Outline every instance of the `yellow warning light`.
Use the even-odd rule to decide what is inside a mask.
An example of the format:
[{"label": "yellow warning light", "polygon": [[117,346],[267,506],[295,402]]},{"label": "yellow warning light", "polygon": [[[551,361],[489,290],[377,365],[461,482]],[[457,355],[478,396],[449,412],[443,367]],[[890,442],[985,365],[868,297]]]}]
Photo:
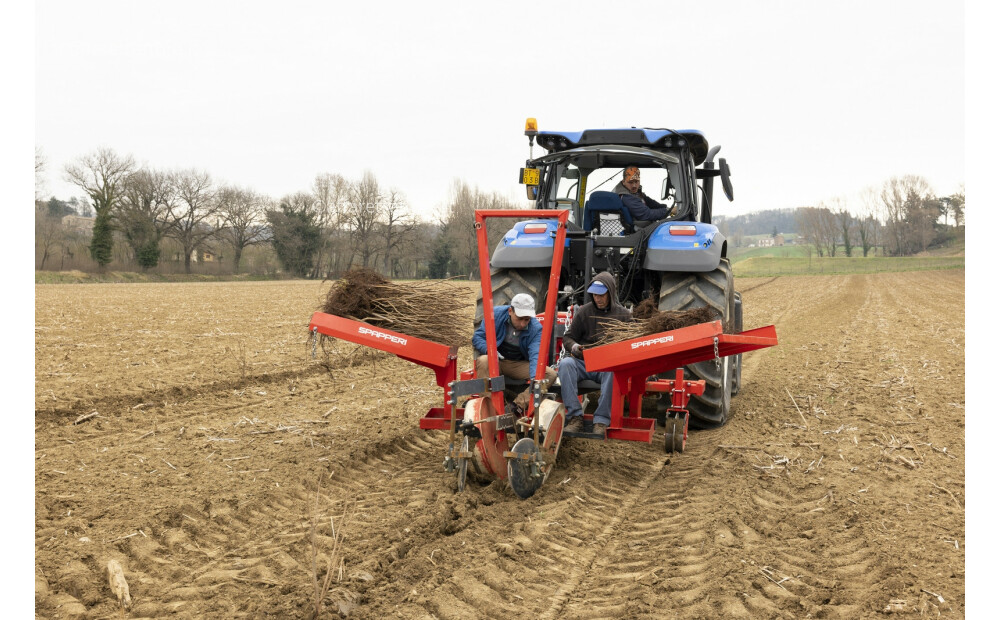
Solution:
[{"label": "yellow warning light", "polygon": [[535,136],[538,131],[536,118],[527,118],[525,125],[525,136]]}]

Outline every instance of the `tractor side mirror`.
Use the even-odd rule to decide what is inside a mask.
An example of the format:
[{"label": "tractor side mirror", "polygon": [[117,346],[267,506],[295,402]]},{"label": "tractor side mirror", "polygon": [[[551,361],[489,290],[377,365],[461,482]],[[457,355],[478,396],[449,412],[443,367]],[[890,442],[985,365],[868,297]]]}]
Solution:
[{"label": "tractor side mirror", "polygon": [[672,187],[669,180],[669,177],[665,177],[661,183],[661,187],[660,200],[666,200],[669,196],[669,192]]},{"label": "tractor side mirror", "polygon": [[719,165],[723,190],[729,201],[732,202],[734,198],[733,189],[730,174],[730,169],[725,158],[720,158]]}]

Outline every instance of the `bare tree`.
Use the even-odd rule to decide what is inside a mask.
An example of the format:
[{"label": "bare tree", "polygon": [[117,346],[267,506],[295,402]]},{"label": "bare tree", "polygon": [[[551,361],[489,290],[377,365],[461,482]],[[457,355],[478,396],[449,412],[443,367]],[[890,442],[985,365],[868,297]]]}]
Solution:
[{"label": "bare tree", "polygon": [[862,215],[857,227],[858,238],[864,257],[868,256],[873,249],[878,246],[881,228],[879,220],[880,210],[880,204],[878,190],[870,186],[861,191]]},{"label": "bare tree", "polygon": [[[321,244],[312,277],[318,277],[329,271],[339,274],[350,241],[349,236],[344,234],[345,206],[350,190],[350,183],[340,174],[320,173],[314,180],[313,191],[316,202],[315,206],[319,225],[323,228]],[[324,264],[329,266],[324,270]]]},{"label": "bare tree", "polygon": [[413,231],[404,238],[398,253],[398,259],[394,257],[394,262],[398,261],[398,265],[394,270],[393,277],[420,277],[426,274],[431,260],[435,237],[439,232],[438,226],[433,223],[416,220]]},{"label": "bare tree", "polygon": [[914,187],[908,192],[905,204],[906,216],[907,252],[912,253],[924,251],[931,245],[935,236],[935,223],[941,215],[941,203],[932,193],[929,184],[922,190],[918,187]]},{"label": "bare tree", "polygon": [[796,217],[799,231],[810,245],[815,248],[818,257],[823,257],[826,249],[823,212],[828,210],[822,207],[801,207],[796,213]]},{"label": "bare tree", "polygon": [[56,250],[62,244],[64,237],[61,218],[51,215],[46,204],[36,200],[35,207],[35,240],[36,252],[41,251],[41,258],[37,268],[43,271],[48,258],[54,255]]},{"label": "bare tree", "polygon": [[376,236],[383,206],[383,193],[374,174],[370,171],[365,171],[361,180],[351,184],[348,194],[345,214],[352,239],[352,261],[348,261],[348,267],[353,261],[354,252],[360,254],[362,266],[368,267],[371,260],[378,250],[376,246]]},{"label": "bare tree", "polygon": [[90,200],[97,215],[109,214],[121,198],[122,186],[136,165],[132,156],[120,156],[111,149],[102,148],[79,159],[66,167],[66,179],[82,189]]},{"label": "bare tree", "polygon": [[201,244],[215,235],[216,231],[212,224],[217,222],[219,208],[210,176],[207,172],[188,170],[172,173],[171,178],[175,200],[166,205],[166,220],[169,225],[167,234],[177,240],[183,248],[185,273],[191,273],[191,255]]},{"label": "bare tree", "polygon": [[122,186],[136,165],[132,156],[120,156],[110,149],[103,148],[80,158],[74,163],[67,166],[65,171],[67,180],[81,188],[87,195],[93,206],[96,214],[90,248],[91,255],[102,271],[112,258],[113,240],[112,211],[121,199]]},{"label": "bare tree", "polygon": [[122,198],[116,207],[114,214],[119,224],[119,228],[143,271],[158,264],[160,252],[159,246],[169,227],[167,219],[167,207],[174,202],[174,187],[169,176],[162,172],[149,169],[141,169],[129,174],[123,185]]},{"label": "bare tree", "polygon": [[829,225],[833,228],[830,232],[828,243],[832,244],[831,256],[834,256],[838,245],[843,245],[845,256],[850,257],[853,249],[855,232],[854,218],[847,209],[847,199],[842,196],[836,196],[830,200],[829,208],[832,216]]},{"label": "bare tree", "polygon": [[913,175],[906,175],[898,177],[892,177],[884,182],[880,194],[887,236],[887,243],[890,247],[891,253],[898,256],[912,253],[916,247],[920,246],[927,232],[926,227],[933,224],[933,219],[929,224],[923,221],[926,215],[923,211],[922,201],[926,198],[934,196],[929,184],[923,177]]},{"label": "bare tree", "polygon": [[390,189],[386,195],[382,211],[384,219],[382,229],[384,241],[383,273],[388,276],[394,276],[394,265],[401,259],[398,254],[406,239],[415,230],[416,222],[402,193],[395,189]]},{"label": "bare tree", "polygon": [[240,262],[244,251],[247,247],[268,242],[270,237],[265,221],[265,213],[271,201],[264,196],[251,190],[232,187],[223,187],[218,192],[218,201],[219,213],[224,220],[224,225],[219,231],[219,236],[233,248],[233,262],[235,274],[240,272]]},{"label": "bare tree", "polygon": [[839,227],[837,218],[831,210],[822,202],[819,203],[820,210],[818,214],[820,222],[820,228],[821,234],[828,252],[828,257],[835,257],[839,238]]},{"label": "bare tree", "polygon": [[[451,254],[457,269],[472,276],[478,272],[478,247],[474,227],[476,210],[499,209],[517,209],[518,206],[496,193],[485,193],[459,179],[454,179],[448,203],[440,220],[445,242],[451,247]],[[490,241],[495,243],[510,226],[511,220],[497,218],[487,220],[487,231]]]}]

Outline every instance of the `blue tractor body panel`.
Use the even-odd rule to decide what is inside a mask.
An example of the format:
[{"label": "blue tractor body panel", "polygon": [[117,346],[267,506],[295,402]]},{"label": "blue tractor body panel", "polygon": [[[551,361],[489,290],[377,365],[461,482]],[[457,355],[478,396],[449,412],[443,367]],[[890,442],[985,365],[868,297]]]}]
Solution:
[{"label": "blue tractor body panel", "polygon": [[[643,268],[658,271],[687,272],[705,272],[714,270],[718,267],[725,238],[714,225],[697,222],[685,222],[676,221],[660,224],[647,239]],[[491,266],[495,268],[520,268],[547,267],[551,265],[555,231],[557,224],[551,220],[530,220],[516,223],[504,236],[496,248],[491,258]],[[695,226],[695,235],[670,235],[670,226]],[[546,226],[545,232],[531,233],[524,232],[525,225]],[[565,247],[570,247],[568,238]]]},{"label": "blue tractor body panel", "polygon": [[[515,268],[546,267],[551,266],[554,243],[554,237],[557,227],[557,222],[550,219],[544,220],[529,220],[516,223],[504,236],[496,248],[491,259],[491,267]],[[526,225],[540,226],[545,225],[545,232],[528,233],[524,231]],[[565,245],[569,246],[568,238]]]},{"label": "blue tractor body panel", "polygon": [[[683,222],[676,221],[660,224],[649,238],[642,268],[658,271],[701,272],[712,271],[718,267],[725,238],[715,225],[698,222]],[[670,235],[671,226],[695,226],[695,235]]]}]

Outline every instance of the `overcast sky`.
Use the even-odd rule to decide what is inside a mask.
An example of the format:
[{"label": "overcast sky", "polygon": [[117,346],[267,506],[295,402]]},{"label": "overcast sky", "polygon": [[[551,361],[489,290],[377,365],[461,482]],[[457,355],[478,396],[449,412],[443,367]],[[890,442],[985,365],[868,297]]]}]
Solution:
[{"label": "overcast sky", "polygon": [[250,187],[275,197],[310,188],[316,173],[339,173],[353,179],[370,169],[384,185],[402,190],[417,213],[431,219],[447,199],[454,178],[522,201],[515,174],[528,154],[524,118],[536,117],[542,131],[637,126],[701,129],[732,166],[736,202],[715,207],[720,214],[809,205],[841,196],[853,201],[861,189],[898,174],[922,174],[939,194],[953,193],[965,181],[963,4],[947,2],[631,2],[523,3],[485,9],[471,3],[353,3],[340,7],[328,2],[80,2],[41,0],[35,14],[35,140],[48,162],[45,194],[66,198],[83,193],[63,180],[64,165],[103,145],[160,169],[203,168],[219,181]]}]

